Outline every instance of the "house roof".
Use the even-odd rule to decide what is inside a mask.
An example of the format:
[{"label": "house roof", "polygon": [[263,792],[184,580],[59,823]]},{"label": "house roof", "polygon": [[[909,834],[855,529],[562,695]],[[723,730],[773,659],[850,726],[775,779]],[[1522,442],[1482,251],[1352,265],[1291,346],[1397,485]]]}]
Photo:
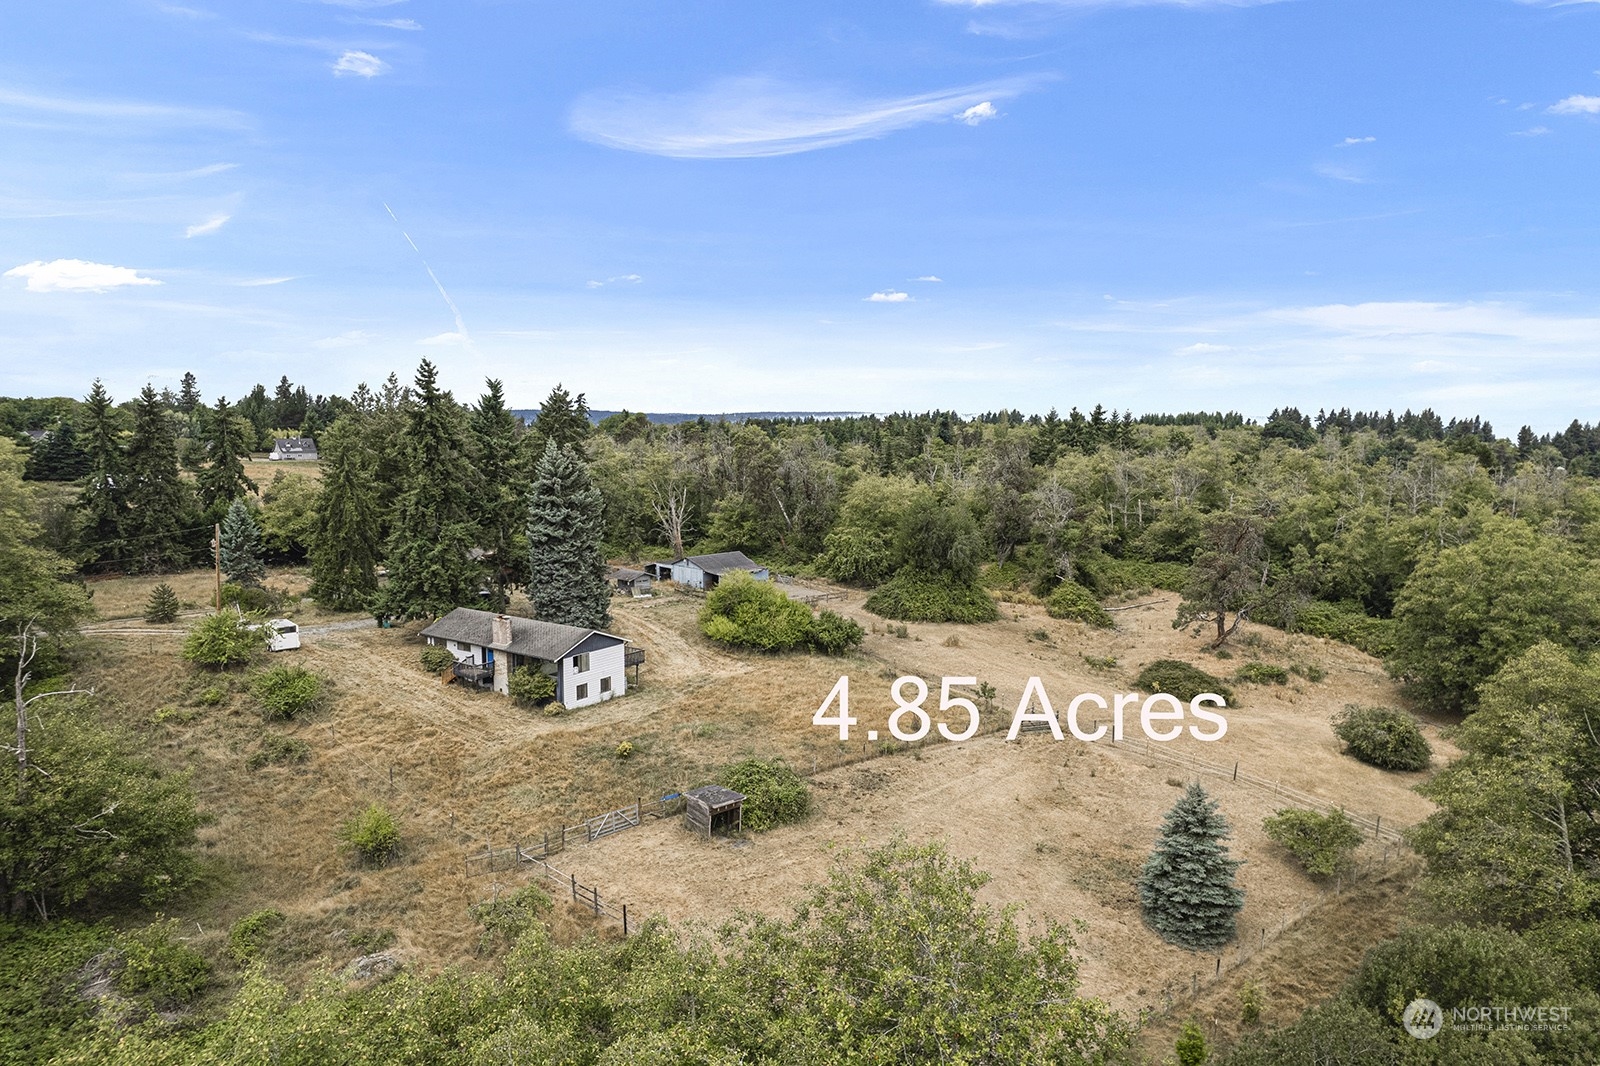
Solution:
[{"label": "house roof", "polygon": [[693,563],[708,574],[720,576],[728,571],[741,570],[751,571],[766,569],[750,559],[741,551],[731,551],[683,558],[677,561]]},{"label": "house roof", "polygon": [[273,450],[281,452],[294,451],[316,451],[316,445],[313,437],[292,437],[290,438],[275,438]]},{"label": "house roof", "polygon": [[501,650],[548,661],[560,660],[572,649],[593,635],[607,637],[619,643],[625,643],[623,638],[601,631],[512,616],[512,639],[508,646],[493,643],[493,628],[494,612],[458,607],[421,631],[421,635]]}]

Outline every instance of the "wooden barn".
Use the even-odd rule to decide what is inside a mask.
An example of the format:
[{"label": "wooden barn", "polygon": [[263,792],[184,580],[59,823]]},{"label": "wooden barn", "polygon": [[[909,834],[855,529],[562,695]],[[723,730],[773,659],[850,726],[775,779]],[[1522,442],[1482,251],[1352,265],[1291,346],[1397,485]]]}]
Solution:
[{"label": "wooden barn", "polygon": [[740,550],[682,558],[671,564],[671,578],[682,586],[708,591],[714,588],[720,579],[729,572],[746,571],[757,580],[766,581],[770,576],[768,569],[757,564]]},{"label": "wooden barn", "polygon": [[736,832],[742,830],[742,803],[747,799],[745,795],[719,785],[707,785],[686,792],[685,825],[689,830],[703,834],[709,839],[716,830],[731,830]]}]

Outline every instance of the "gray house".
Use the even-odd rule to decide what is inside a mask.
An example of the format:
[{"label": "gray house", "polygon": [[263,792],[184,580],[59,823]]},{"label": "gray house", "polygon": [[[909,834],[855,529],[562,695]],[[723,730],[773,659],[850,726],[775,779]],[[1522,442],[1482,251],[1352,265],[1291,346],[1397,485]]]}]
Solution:
[{"label": "gray house", "polygon": [[721,578],[728,573],[735,571],[749,572],[754,579],[764,581],[769,579],[769,570],[757,564],[740,551],[732,551],[679,559],[671,564],[671,575],[673,580],[681,585],[706,591],[713,589]]},{"label": "gray house", "polygon": [[571,709],[607,700],[626,691],[625,667],[642,660],[642,652],[628,653],[625,639],[600,631],[458,607],[421,631],[428,643],[446,647],[456,658],[455,676],[506,695],[511,672],[524,665],[539,669],[556,679],[556,699]]},{"label": "gray house", "polygon": [[318,460],[319,456],[314,439],[309,437],[293,437],[289,438],[275,438],[273,447],[268,456],[269,460],[308,461]]}]

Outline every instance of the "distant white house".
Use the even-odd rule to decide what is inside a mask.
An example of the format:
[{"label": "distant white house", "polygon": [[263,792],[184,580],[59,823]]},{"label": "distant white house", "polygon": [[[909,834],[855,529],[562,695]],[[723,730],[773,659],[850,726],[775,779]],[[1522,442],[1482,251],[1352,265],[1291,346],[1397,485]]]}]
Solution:
[{"label": "distant white house", "polygon": [[293,437],[291,438],[275,438],[273,447],[268,456],[269,460],[280,461],[317,461],[319,456],[316,444],[312,437]]},{"label": "distant white house", "polygon": [[467,608],[457,608],[421,631],[428,644],[442,645],[456,657],[456,677],[508,695],[510,673],[522,666],[533,666],[556,679],[556,700],[570,708],[578,708],[626,693],[626,666],[642,662],[642,651],[629,652],[625,639],[602,631],[504,615]]},{"label": "distant white house", "polygon": [[736,571],[747,571],[754,579],[764,581],[769,579],[769,570],[752,561],[740,550],[682,558],[671,564],[671,579],[681,585],[706,591],[715,588],[720,579],[728,573]]}]

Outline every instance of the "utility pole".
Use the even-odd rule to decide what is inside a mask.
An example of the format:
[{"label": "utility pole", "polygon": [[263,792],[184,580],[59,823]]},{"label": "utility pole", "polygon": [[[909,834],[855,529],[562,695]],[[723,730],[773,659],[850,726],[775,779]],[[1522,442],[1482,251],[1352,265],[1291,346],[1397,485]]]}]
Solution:
[{"label": "utility pole", "polygon": [[214,551],[215,585],[215,610],[220,613],[221,607],[221,588],[220,551],[220,523],[214,525],[214,535],[212,547]]}]

